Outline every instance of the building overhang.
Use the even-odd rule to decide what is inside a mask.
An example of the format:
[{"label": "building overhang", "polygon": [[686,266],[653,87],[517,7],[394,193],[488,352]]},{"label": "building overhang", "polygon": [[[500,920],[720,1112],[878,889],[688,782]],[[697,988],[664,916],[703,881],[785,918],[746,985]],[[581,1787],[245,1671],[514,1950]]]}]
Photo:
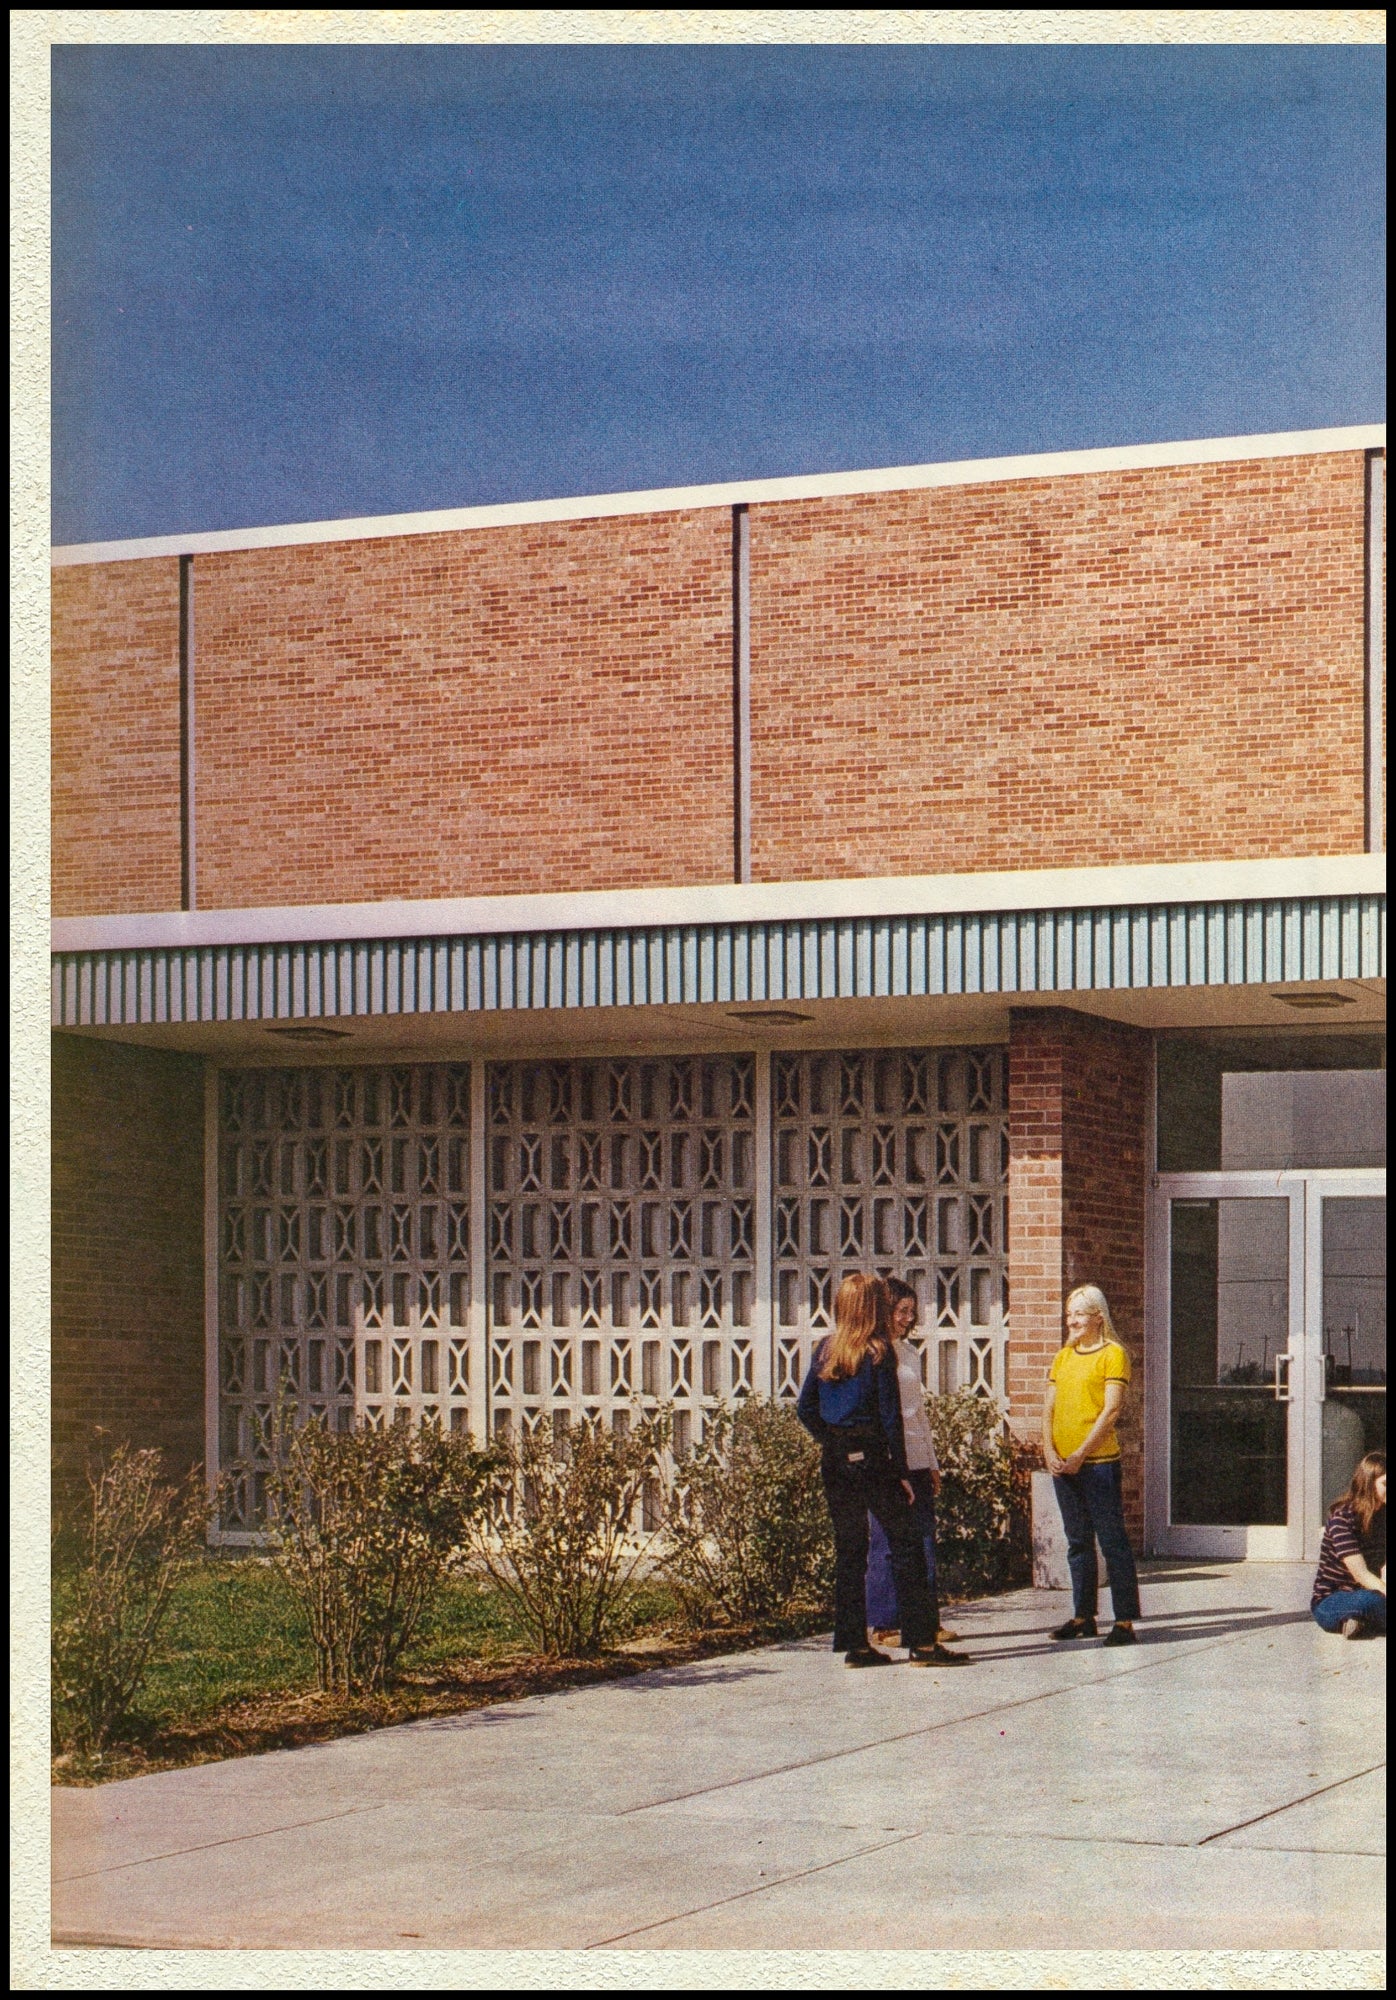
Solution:
[{"label": "building overhang", "polygon": [[1345,983],[1364,991],[1385,978],[1384,856],[1352,856],[663,889],[74,918],[52,924],[54,1027],[126,1032],[234,1024],[397,1023],[545,1014],[557,1017],[664,1010],[951,1000],[1092,1004],[1195,990]]}]

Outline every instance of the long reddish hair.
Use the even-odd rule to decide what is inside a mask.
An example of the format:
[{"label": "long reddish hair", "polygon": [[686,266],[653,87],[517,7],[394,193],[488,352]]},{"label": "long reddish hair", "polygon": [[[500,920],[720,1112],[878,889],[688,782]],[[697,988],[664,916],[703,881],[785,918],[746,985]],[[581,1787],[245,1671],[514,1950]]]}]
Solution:
[{"label": "long reddish hair", "polygon": [[835,1330],[824,1345],[819,1367],[819,1378],[831,1381],[852,1378],[869,1355],[876,1363],[884,1358],[890,1347],[888,1292],[882,1280],[870,1274],[855,1273],[843,1278],[835,1298]]},{"label": "long reddish hair", "polygon": [[1385,1451],[1375,1451],[1365,1455],[1354,1469],[1348,1488],[1332,1505],[1330,1513],[1339,1507],[1349,1507],[1354,1514],[1364,1535],[1369,1532],[1374,1517],[1384,1504],[1376,1493],[1376,1481],[1387,1471]]}]

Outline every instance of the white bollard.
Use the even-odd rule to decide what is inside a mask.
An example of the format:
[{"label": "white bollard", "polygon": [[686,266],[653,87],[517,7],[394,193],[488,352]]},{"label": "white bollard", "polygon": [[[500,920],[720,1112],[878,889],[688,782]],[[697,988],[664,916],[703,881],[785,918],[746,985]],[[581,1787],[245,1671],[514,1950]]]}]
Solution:
[{"label": "white bollard", "polygon": [[1032,1579],[1034,1588],[1057,1590],[1070,1589],[1070,1578],[1067,1563],[1066,1539],[1051,1475],[1043,1470],[1032,1473]]}]

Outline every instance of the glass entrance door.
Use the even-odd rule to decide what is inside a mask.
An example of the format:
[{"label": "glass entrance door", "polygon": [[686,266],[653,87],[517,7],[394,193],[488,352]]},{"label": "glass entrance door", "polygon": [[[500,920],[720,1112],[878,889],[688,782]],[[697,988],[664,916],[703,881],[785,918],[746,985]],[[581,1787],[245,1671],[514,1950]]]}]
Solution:
[{"label": "glass entrance door", "polygon": [[1326,1505],[1344,1488],[1359,1457],[1385,1444],[1385,1174],[1211,1174],[1162,1179],[1156,1212],[1154,1321],[1164,1392],[1150,1397],[1150,1544],[1168,1553],[1201,1558],[1315,1559]]},{"label": "glass entrance door", "polygon": [[1340,1182],[1309,1187],[1306,1262],[1308,1277],[1308,1320],[1318,1331],[1311,1449],[1317,1454],[1320,1517],[1348,1484],[1355,1464],[1365,1453],[1386,1447],[1386,1201],[1367,1175]]}]

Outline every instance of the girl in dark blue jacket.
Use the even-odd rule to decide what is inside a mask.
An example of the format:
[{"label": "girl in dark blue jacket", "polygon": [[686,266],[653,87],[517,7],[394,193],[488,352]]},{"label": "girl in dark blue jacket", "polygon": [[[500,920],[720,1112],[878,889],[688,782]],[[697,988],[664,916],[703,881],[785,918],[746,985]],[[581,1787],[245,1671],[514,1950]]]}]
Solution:
[{"label": "girl in dark blue jacket", "polygon": [[844,1279],[835,1298],[835,1332],[819,1345],[796,1404],[800,1422],[821,1445],[823,1485],[833,1524],[836,1559],[834,1650],[844,1652],[850,1668],[891,1663],[887,1655],[868,1645],[864,1596],[870,1511],[887,1533],[902,1624],[901,1637],[913,1664],[938,1665],[959,1663],[936,1644],[937,1616],[928,1585],[921,1538],[912,1512],[898,1384],[887,1325],[887,1300],[880,1279],[856,1273]]}]

